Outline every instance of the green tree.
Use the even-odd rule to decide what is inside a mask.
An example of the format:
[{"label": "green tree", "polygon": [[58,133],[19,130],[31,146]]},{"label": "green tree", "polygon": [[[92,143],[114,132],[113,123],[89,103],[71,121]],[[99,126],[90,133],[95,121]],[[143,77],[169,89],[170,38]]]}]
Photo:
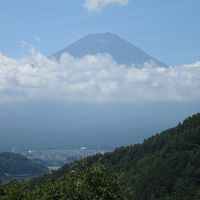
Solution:
[{"label": "green tree", "polygon": [[134,196],[130,189],[126,189],[121,186],[121,178],[119,174],[115,172],[110,171],[104,166],[98,162],[93,165],[89,167],[85,160],[77,164],[72,165],[70,171],[62,175],[59,179],[55,180],[49,180],[41,185],[37,186],[32,192],[28,187],[28,182],[19,182],[15,180],[11,181],[3,187],[3,192],[0,196],[0,200],[56,200],[127,200]]}]

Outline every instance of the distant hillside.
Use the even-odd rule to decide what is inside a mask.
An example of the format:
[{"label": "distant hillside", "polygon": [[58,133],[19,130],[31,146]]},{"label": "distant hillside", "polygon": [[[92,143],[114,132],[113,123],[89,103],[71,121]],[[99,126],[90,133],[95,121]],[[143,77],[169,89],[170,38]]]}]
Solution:
[{"label": "distant hillside", "polygon": [[167,65],[150,56],[140,49],[132,44],[122,39],[116,35],[111,33],[104,33],[102,34],[91,34],[84,37],[65,48],[57,52],[52,56],[58,59],[59,59],[62,54],[64,53],[68,53],[72,55],[77,58],[79,58],[88,55],[95,55],[99,53],[106,53],[110,54],[113,58],[115,60],[120,64],[124,64],[128,65],[133,64],[137,64],[141,65],[145,62],[153,61],[156,64],[160,66],[166,67]]},{"label": "distant hillside", "polygon": [[[174,128],[169,129],[146,140],[142,144],[138,144],[130,146],[117,148],[114,152],[93,156],[86,159],[89,166],[98,161],[98,160],[109,169],[123,174],[123,184],[125,188],[132,187],[134,188],[135,200],[200,200],[200,114],[197,114],[185,120]],[[56,180],[70,170],[70,165],[65,165],[62,169],[50,175],[41,177],[33,180],[32,185],[48,182],[48,180]]]},{"label": "distant hillside", "polygon": [[0,153],[0,177],[1,177],[5,180],[6,180],[10,177],[16,177],[20,178],[38,175],[42,174],[48,171],[49,170],[45,167],[34,162],[19,154],[6,152],[4,153]]}]

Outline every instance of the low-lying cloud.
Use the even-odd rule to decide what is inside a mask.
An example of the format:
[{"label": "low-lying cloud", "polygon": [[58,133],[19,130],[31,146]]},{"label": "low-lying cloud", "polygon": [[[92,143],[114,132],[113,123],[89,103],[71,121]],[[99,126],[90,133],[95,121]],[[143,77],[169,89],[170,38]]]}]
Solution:
[{"label": "low-lying cloud", "polygon": [[84,7],[85,8],[89,11],[93,11],[100,10],[108,6],[113,5],[124,6],[128,4],[128,0],[85,0]]},{"label": "low-lying cloud", "polygon": [[152,63],[146,63],[142,66],[132,66],[120,65],[107,54],[89,55],[82,58],[75,58],[68,54],[63,54],[59,62],[48,58],[40,53],[33,51],[29,57],[18,59],[12,59],[0,53],[0,102],[17,101],[25,101],[37,99],[60,100],[68,102],[127,102],[150,101],[200,101],[200,61],[193,64],[164,68],[156,66]]}]

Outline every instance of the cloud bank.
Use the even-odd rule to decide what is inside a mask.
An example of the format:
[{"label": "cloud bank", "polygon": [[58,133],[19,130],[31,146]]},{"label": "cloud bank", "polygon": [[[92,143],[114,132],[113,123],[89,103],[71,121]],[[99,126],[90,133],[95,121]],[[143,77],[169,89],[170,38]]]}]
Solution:
[{"label": "cloud bank", "polygon": [[124,6],[128,4],[128,0],[85,0],[84,7],[85,8],[89,11],[93,11],[100,10],[108,6],[113,5]]},{"label": "cloud bank", "polygon": [[0,53],[0,102],[9,102],[24,101],[45,99],[56,100],[60,100],[68,102],[125,102],[158,101],[200,101],[200,61],[193,64],[164,68],[156,66],[152,63],[146,63],[142,66],[131,66],[119,65],[110,55],[104,54],[99,54],[94,56],[90,55],[77,59],[68,54],[63,54],[59,62],[49,58],[33,50],[29,57],[18,59],[12,59]]}]

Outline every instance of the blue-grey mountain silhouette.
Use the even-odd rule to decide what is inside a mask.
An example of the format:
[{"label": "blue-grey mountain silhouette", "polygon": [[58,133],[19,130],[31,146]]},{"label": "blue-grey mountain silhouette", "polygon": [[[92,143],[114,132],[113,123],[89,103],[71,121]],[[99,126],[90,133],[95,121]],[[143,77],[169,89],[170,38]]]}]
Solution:
[{"label": "blue-grey mountain silhouette", "polygon": [[101,33],[97,34],[90,34],[84,37],[73,43],[67,47],[59,51],[53,55],[54,58],[59,59],[63,53],[68,53],[75,57],[75,58],[79,58],[88,55],[95,55],[101,53],[105,53],[110,54],[117,63],[121,64],[130,65],[132,64],[141,65],[145,62],[153,62],[157,65],[162,67],[167,66],[167,65],[150,56],[146,53],[137,47],[114,34],[109,33],[105,33],[99,34]]}]

